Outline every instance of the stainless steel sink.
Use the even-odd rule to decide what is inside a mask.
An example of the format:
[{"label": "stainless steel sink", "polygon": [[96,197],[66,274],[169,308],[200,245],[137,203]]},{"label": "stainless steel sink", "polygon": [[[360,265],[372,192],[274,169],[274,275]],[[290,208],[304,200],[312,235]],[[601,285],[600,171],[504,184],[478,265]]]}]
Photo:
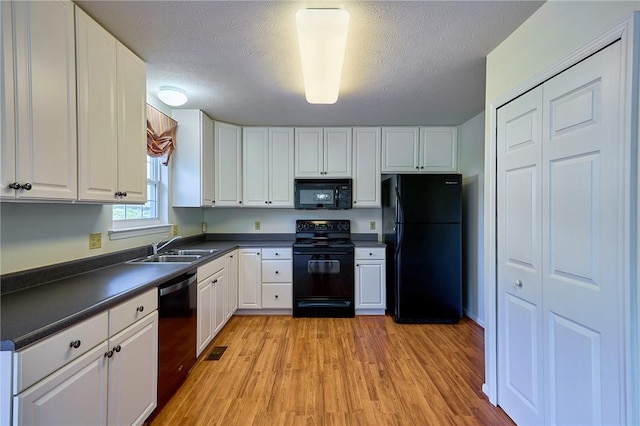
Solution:
[{"label": "stainless steel sink", "polygon": [[132,260],[126,263],[185,263],[187,264],[199,259],[203,256],[202,255],[192,254],[187,255],[183,254],[162,254],[160,255],[153,255],[142,258]]},{"label": "stainless steel sink", "polygon": [[170,250],[169,254],[174,255],[208,255],[216,252],[220,250],[218,249],[178,249],[174,250]]}]

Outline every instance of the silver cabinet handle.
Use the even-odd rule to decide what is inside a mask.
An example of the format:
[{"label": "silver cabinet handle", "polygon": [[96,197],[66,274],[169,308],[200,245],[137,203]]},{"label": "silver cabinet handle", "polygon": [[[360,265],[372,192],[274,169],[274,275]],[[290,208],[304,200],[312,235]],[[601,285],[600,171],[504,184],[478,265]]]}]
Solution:
[{"label": "silver cabinet handle", "polygon": [[521,288],[523,286],[523,282],[519,279],[517,279],[514,284],[514,286]]}]

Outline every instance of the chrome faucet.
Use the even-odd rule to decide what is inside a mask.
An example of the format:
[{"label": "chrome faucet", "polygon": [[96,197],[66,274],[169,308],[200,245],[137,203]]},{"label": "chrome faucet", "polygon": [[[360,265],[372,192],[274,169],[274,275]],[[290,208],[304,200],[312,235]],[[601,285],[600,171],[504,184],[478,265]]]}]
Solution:
[{"label": "chrome faucet", "polygon": [[162,244],[161,244],[165,238],[168,238],[168,236],[163,236],[159,241],[155,242],[152,243],[153,254],[157,256],[158,252],[173,242],[179,239],[182,239],[182,236],[177,236]]}]

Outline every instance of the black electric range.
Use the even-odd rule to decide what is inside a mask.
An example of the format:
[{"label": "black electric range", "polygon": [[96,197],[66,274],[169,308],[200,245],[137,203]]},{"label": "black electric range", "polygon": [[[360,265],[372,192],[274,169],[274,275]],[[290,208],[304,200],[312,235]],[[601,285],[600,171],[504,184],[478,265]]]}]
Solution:
[{"label": "black electric range", "polygon": [[351,317],[355,316],[354,299],[354,245],[350,239],[350,220],[296,220],[296,240],[293,246],[293,317]]}]

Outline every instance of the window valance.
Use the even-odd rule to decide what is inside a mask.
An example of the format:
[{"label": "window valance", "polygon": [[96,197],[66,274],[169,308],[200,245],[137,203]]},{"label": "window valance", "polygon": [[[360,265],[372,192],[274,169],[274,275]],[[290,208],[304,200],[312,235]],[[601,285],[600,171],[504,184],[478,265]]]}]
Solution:
[{"label": "window valance", "polygon": [[170,117],[148,104],[146,105],[147,118],[147,154],[152,157],[163,157],[162,164],[166,166],[171,156],[177,145],[176,140],[176,132],[178,123]]}]

